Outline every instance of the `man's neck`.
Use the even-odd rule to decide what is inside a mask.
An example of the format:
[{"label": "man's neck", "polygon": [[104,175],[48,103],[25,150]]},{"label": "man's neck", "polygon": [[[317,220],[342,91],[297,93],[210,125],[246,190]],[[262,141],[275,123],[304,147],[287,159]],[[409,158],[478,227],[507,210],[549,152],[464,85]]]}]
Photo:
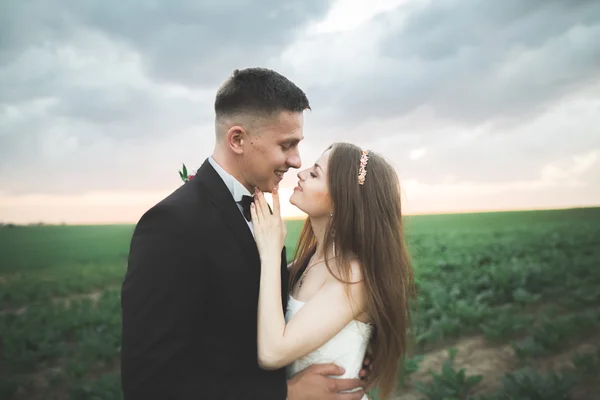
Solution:
[{"label": "man's neck", "polygon": [[238,172],[237,168],[237,163],[229,157],[221,152],[216,147],[211,156],[216,163],[239,182],[251,193],[254,193],[254,188],[250,187],[249,186]]}]

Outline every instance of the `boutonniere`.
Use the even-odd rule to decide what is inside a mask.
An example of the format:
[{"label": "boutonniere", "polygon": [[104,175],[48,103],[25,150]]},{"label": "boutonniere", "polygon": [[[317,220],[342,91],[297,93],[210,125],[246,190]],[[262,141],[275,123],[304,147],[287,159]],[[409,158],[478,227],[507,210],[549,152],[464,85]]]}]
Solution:
[{"label": "boutonniere", "polygon": [[180,177],[184,183],[189,181],[190,180],[195,176],[195,172],[189,175],[186,167],[185,164],[182,164],[182,170],[178,171]]}]

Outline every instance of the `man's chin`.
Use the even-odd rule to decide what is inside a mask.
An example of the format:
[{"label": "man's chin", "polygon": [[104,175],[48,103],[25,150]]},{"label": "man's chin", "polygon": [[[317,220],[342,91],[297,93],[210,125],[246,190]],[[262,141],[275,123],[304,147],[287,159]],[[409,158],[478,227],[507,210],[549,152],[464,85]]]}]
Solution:
[{"label": "man's chin", "polygon": [[264,184],[260,184],[258,187],[261,192],[266,193],[272,193],[273,187],[275,186],[271,181],[270,183]]},{"label": "man's chin", "polygon": [[259,188],[262,192],[271,193],[274,187],[278,187],[281,181],[282,180],[273,180],[275,181],[270,181],[260,185]]}]

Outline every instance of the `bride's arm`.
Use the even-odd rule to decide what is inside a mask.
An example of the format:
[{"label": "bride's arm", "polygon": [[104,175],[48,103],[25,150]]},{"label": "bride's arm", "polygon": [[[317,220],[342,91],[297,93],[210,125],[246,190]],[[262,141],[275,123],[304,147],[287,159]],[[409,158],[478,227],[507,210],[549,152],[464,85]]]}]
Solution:
[{"label": "bride's arm", "polygon": [[[350,284],[347,292],[344,284],[333,278],[324,285],[315,296],[300,309],[286,325],[281,298],[281,273],[276,260],[273,256],[272,260],[262,261],[258,310],[258,358],[260,366],[265,369],[277,369],[285,366],[318,348],[340,332],[347,324],[364,311],[363,283]],[[358,265],[353,265],[351,281],[356,282],[360,281]]]},{"label": "bride's arm", "polygon": [[[258,354],[259,364],[266,369],[278,369],[318,348],[338,333],[353,319],[364,310],[362,283],[351,284],[347,292],[344,284],[333,278],[329,280],[309,302],[302,307],[286,325],[281,296],[281,252],[284,245],[286,233],[285,225],[280,214],[280,202],[277,188],[273,188],[273,208],[271,213],[262,193],[256,188],[256,199],[251,208],[251,212],[256,242],[261,260],[261,269],[257,324]],[[351,265],[351,282],[361,282],[358,265]]]}]

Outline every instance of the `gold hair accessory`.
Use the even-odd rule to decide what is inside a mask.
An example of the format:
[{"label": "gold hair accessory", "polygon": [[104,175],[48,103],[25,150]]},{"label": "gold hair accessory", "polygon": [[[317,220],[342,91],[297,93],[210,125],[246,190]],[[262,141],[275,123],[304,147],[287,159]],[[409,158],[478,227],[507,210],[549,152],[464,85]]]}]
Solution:
[{"label": "gold hair accessory", "polygon": [[368,150],[363,150],[362,153],[360,161],[360,166],[359,170],[358,181],[359,185],[363,185],[365,181],[365,177],[367,172],[366,169],[367,162],[369,158],[368,157]]}]

